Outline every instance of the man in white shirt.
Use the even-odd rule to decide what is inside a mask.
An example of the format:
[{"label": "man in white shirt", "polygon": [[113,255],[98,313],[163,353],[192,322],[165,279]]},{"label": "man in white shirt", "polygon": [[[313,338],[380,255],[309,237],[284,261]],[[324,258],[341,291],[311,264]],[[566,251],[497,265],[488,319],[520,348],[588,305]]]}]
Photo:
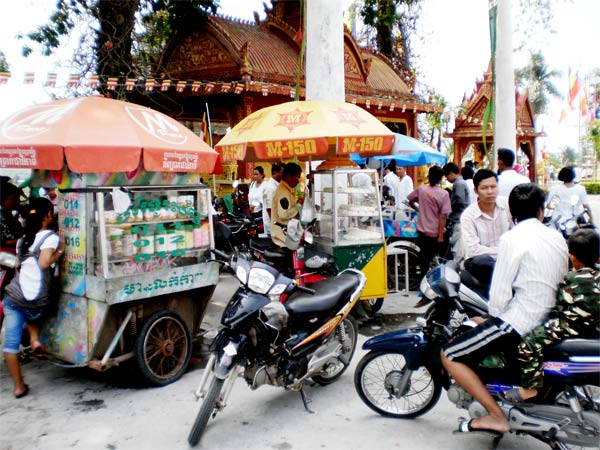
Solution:
[{"label": "man in white shirt", "polygon": [[395,161],[391,161],[384,169],[383,185],[387,186],[389,187],[397,205],[399,204],[400,193],[401,189],[399,177],[395,174],[396,166]]},{"label": "man in white shirt", "polygon": [[516,172],[513,168],[515,158],[515,154],[512,150],[504,148],[500,148],[497,153],[499,174],[498,179],[498,185],[499,191],[498,195],[508,197],[513,188],[517,185],[523,183],[528,183],[531,181],[527,177]]},{"label": "man in white shirt", "polygon": [[283,172],[283,164],[279,162],[273,163],[271,168],[272,176],[267,181],[263,191],[263,204],[262,213],[264,229],[264,233],[268,236],[270,236],[271,228],[271,207],[274,194],[281,180]]},{"label": "man in white shirt", "polygon": [[410,176],[407,175],[406,168],[402,166],[398,166],[396,170],[396,174],[400,182],[399,191],[399,198],[395,199],[397,206],[403,201],[407,199],[405,198],[414,190],[414,186],[413,181]]},{"label": "man in white shirt", "polygon": [[461,230],[460,247],[463,253],[465,269],[477,279],[485,288],[490,284],[493,270],[498,253],[498,247],[501,235],[508,231],[512,223],[512,221],[506,197],[498,197],[497,175],[493,171],[486,169],[481,169],[473,177],[474,193],[478,200],[464,210],[460,218]]},{"label": "man in white shirt", "polygon": [[501,237],[497,260],[492,280],[489,307],[490,319],[474,318],[480,325],[453,339],[444,349],[441,355],[444,366],[456,381],[487,409],[489,415],[459,423],[459,432],[476,432],[501,433],[510,431],[509,423],[503,412],[473,369],[488,355],[503,352],[508,359],[516,361],[515,350],[523,335],[530,331],[542,322],[556,302],[556,294],[559,283],[568,269],[568,251],[565,241],[558,232],[542,224],[544,199],[544,192],[536,184],[528,183],[515,187],[509,197],[510,212],[517,224]]}]

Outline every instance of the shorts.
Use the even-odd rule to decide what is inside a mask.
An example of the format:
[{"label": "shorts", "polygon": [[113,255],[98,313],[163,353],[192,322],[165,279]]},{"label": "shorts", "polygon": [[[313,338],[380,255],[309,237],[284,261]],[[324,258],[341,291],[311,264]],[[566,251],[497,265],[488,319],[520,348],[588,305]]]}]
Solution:
[{"label": "shorts", "polygon": [[508,359],[513,360],[516,358],[516,350],[518,345],[521,341],[521,337],[510,325],[499,318],[495,317],[487,320],[483,323],[472,329],[460,335],[448,343],[444,348],[444,352],[447,358],[454,361],[463,363],[474,369],[489,355],[504,353]]},{"label": "shorts", "polygon": [[43,310],[35,309],[30,310],[13,305],[6,297],[3,302],[5,335],[5,339],[3,351],[6,353],[17,354],[19,353],[23,330],[26,323],[37,320],[43,315]]}]

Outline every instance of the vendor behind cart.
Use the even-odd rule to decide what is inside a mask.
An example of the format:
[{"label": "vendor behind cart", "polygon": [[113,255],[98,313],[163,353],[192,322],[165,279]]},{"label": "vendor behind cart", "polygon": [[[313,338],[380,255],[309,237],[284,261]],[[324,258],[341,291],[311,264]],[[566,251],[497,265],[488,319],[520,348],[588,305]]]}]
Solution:
[{"label": "vendor behind cart", "polygon": [[277,224],[286,224],[293,218],[299,216],[303,198],[296,199],[296,194],[295,189],[299,182],[302,170],[298,164],[294,163],[288,163],[284,166],[282,179],[273,197],[271,212],[271,218],[272,222],[271,229],[271,236],[274,243],[280,247],[285,247],[285,235],[282,228]]}]

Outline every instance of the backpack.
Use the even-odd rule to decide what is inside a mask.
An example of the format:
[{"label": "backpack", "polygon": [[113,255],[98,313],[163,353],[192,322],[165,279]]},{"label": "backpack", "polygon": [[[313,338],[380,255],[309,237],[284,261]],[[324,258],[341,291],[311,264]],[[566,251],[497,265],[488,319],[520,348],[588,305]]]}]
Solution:
[{"label": "backpack", "polygon": [[[52,284],[54,272],[54,268],[50,267],[43,269],[39,268],[39,264],[36,265],[41,272],[40,287],[39,285],[38,293],[35,298],[31,299],[26,298],[21,287],[21,279],[22,271],[20,270],[5,289],[5,295],[13,305],[25,308],[33,308],[37,309],[47,306],[50,302],[50,287]],[[24,254],[22,250],[23,240],[21,239],[17,247],[17,254],[19,257],[19,261],[25,261],[30,258],[35,258],[37,263],[41,249],[42,244],[51,236],[57,233],[50,232],[45,234],[31,251],[27,250]]]}]

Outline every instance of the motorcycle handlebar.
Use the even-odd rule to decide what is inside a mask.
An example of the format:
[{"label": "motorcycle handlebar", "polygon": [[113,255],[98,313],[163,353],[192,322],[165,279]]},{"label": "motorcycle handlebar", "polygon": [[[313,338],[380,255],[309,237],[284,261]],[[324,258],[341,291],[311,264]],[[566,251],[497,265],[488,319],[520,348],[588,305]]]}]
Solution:
[{"label": "motorcycle handlebar", "polygon": [[213,248],[210,250],[216,255],[220,257],[225,261],[227,262],[230,259],[228,254],[220,250]]}]

